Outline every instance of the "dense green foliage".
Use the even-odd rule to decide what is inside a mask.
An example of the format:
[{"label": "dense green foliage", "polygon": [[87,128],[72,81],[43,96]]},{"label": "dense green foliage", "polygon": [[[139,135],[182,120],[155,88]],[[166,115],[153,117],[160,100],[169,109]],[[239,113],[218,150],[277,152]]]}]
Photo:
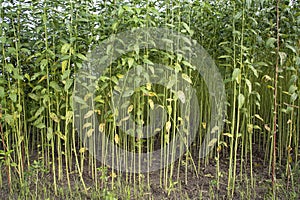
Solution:
[{"label": "dense green foliage", "polygon": [[[87,172],[91,176],[94,183],[104,189],[114,187],[114,180],[125,179],[136,184],[142,181],[140,177],[128,175],[125,177],[114,175],[118,172],[111,171],[111,184],[107,184],[109,175],[104,173],[108,169],[86,152],[74,129],[73,113],[73,97],[75,74],[81,68],[89,50],[112,34],[141,27],[163,27],[190,36],[206,49],[215,61],[224,79],[227,97],[227,111],[224,129],[213,152],[203,160],[198,160],[197,157],[209,117],[208,100],[205,83],[189,67],[189,61],[181,62],[178,55],[168,52],[147,50],[127,53],[111,65],[111,71],[99,82],[98,103],[95,107],[112,141],[131,151],[156,148],[154,142],[165,142],[167,133],[148,141],[124,137],[117,129],[114,123],[110,105],[106,104],[111,96],[111,88],[115,86],[117,80],[133,65],[141,65],[145,63],[160,62],[173,67],[178,62],[183,67],[179,70],[189,75],[186,79],[191,80],[198,93],[201,110],[199,134],[191,149],[178,164],[169,166],[160,173],[161,184],[163,188],[170,188],[172,183],[168,181],[185,162],[185,177],[177,176],[176,180],[183,179],[188,185],[188,167],[192,166],[194,173],[198,174],[202,165],[208,165],[211,161],[216,162],[216,171],[214,175],[219,189],[219,179],[223,176],[219,164],[221,159],[229,158],[227,165],[227,183],[228,197],[233,196],[237,179],[249,178],[251,187],[255,187],[254,164],[253,160],[260,155],[268,173],[272,175],[272,161],[276,159],[277,170],[284,168],[282,172],[286,177],[288,187],[299,184],[299,179],[293,177],[299,167],[300,119],[300,1],[279,1],[279,31],[277,26],[276,0],[214,1],[189,1],[185,0],[151,1],[61,1],[57,0],[49,1],[10,1],[2,0],[0,10],[0,124],[0,188],[7,184],[13,192],[11,181],[16,180],[21,187],[26,183],[29,169],[44,169],[52,176],[53,190],[57,193],[57,183],[66,177],[71,191],[70,174],[78,173],[83,189],[87,190],[83,172]],[[130,110],[148,109],[153,101],[163,102],[168,105],[168,98],[173,99],[169,90],[154,86],[153,90],[160,98],[141,98],[147,89],[147,85],[132,97],[134,102],[139,102]],[[169,103],[174,110],[169,114],[176,117],[176,103]],[[139,113],[135,120],[146,120],[143,113]],[[278,63],[278,80],[276,80],[276,59]],[[150,188],[150,175],[146,174],[147,183]],[[277,112],[274,112],[274,101],[276,97]],[[276,131],[276,141],[274,142],[274,131]],[[176,126],[176,118],[171,122]],[[274,90],[278,92],[274,98]]]}]

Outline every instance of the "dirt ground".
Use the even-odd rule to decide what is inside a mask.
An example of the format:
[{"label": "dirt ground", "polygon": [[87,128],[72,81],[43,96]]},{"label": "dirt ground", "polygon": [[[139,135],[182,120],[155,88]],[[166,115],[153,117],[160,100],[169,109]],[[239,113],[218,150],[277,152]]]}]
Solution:
[{"label": "dirt ground", "polygon": [[[82,174],[87,187],[92,191],[95,190],[104,191],[107,187],[116,199],[194,199],[228,199],[227,193],[228,175],[228,170],[229,162],[228,155],[220,156],[219,169],[220,167],[219,186],[217,186],[216,165],[215,159],[211,159],[206,167],[202,161],[200,168],[197,161],[195,167],[199,169],[197,176],[193,165],[189,164],[186,168],[182,163],[178,169],[178,161],[175,165],[175,170],[172,177],[173,180],[167,179],[170,185],[165,188],[160,185],[165,183],[161,179],[161,171],[151,172],[149,175],[149,181],[147,181],[147,174],[139,175],[135,175],[136,184],[132,181],[130,182],[126,181],[126,174],[117,172],[116,177],[121,177],[120,181],[115,181],[115,189],[111,189],[111,175],[106,181],[106,186],[97,184],[99,188],[94,188],[95,185],[90,173],[86,171]],[[245,163],[243,168],[240,167],[241,160],[237,160],[235,192],[232,199],[268,199],[268,195],[272,193],[272,178],[269,172],[268,163],[264,165],[262,154],[256,149],[253,159],[253,168],[254,188],[251,187],[250,175],[250,163]],[[36,188],[35,180],[36,174],[29,175],[27,179],[27,190],[32,193],[36,192],[38,193],[45,189],[48,190],[48,194],[53,194],[53,176],[48,172],[45,173],[39,177],[39,189]],[[2,181],[2,188],[0,188],[0,199],[19,199],[22,193],[20,185],[13,180],[12,185],[14,189],[14,194],[10,195],[7,180],[6,171],[3,165],[1,169]],[[76,173],[71,173],[70,178],[71,185],[79,199],[102,199],[101,197],[97,198],[97,193],[92,194],[85,194],[80,186],[80,181]],[[286,182],[286,178],[281,174],[285,174],[283,168],[278,167],[277,179],[282,183]],[[65,176],[62,181],[58,181],[59,188],[63,188],[67,191],[68,185]],[[68,199],[66,193],[56,196],[50,196],[50,199]],[[129,194],[125,194],[123,187],[131,188]],[[279,194],[279,199],[285,199],[284,194]],[[293,192],[299,193],[299,188],[295,188]],[[107,168],[107,174],[111,174],[111,170]],[[290,190],[284,185],[281,187],[286,190]],[[300,184],[300,178],[295,182]],[[134,180],[132,174],[130,180]],[[150,183],[150,187],[146,186]],[[171,187],[170,183],[174,183]],[[140,179],[144,180],[139,182]],[[247,162],[245,160],[241,162]]]}]

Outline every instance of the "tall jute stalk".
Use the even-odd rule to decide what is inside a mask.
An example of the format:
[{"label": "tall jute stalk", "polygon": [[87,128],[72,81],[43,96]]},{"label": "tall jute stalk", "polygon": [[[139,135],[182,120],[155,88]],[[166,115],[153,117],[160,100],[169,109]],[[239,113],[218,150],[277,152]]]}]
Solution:
[{"label": "tall jute stalk", "polygon": [[273,154],[272,173],[272,177],[273,195],[275,198],[276,194],[276,154],[277,148],[276,150],[277,124],[277,93],[278,87],[277,89],[278,79],[279,64],[280,56],[279,58],[280,44],[280,14],[279,12],[280,0],[276,0],[276,39],[277,43],[276,54],[276,64],[275,69],[274,88],[274,104],[273,123]]}]

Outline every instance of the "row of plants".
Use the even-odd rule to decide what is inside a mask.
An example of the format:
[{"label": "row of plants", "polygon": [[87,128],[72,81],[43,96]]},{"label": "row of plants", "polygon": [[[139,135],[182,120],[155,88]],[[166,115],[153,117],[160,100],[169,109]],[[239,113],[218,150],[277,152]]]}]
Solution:
[{"label": "row of plants", "polygon": [[[261,159],[268,173],[273,179],[273,196],[276,196],[276,176],[287,176],[286,186],[296,191],[299,181],[296,176],[299,165],[300,102],[299,98],[300,48],[300,6],[298,1],[250,0],[228,1],[189,1],[181,0],[155,1],[61,1],[29,1],[25,0],[15,1],[2,0],[0,11],[0,64],[0,169],[0,188],[7,186],[11,192],[18,190],[13,186],[16,182],[20,189],[27,183],[28,171],[38,164],[44,173],[50,174],[54,193],[59,194],[59,183],[64,180],[72,192],[72,178],[75,173],[85,193],[89,190],[86,181],[87,176],[91,178],[96,187],[107,190],[114,188],[123,181],[133,183],[135,192],[143,185],[148,189],[152,187],[151,172],[142,173],[140,165],[135,167],[134,171],[138,176],[128,173],[123,176],[121,172],[104,164],[101,159],[106,159],[105,153],[98,159],[86,147],[79,136],[82,131],[76,129],[77,124],[74,103],[85,104],[91,96],[82,99],[77,96],[77,73],[86,67],[90,52],[110,36],[127,31],[150,27],[165,28],[193,39],[207,51],[215,62],[222,76],[225,87],[227,111],[225,115],[224,128],[217,140],[208,140],[209,144],[217,146],[205,158],[199,159],[202,150],[201,145],[207,135],[211,116],[209,92],[204,79],[192,68],[192,58],[184,58],[176,51],[176,45],[170,45],[170,52],[146,47],[124,54],[114,61],[107,59],[108,69],[97,81],[93,107],[82,114],[85,120],[83,126],[91,138],[98,137],[99,141],[108,138],[112,143],[129,152],[152,152],[160,148],[161,160],[166,159],[165,155],[178,153],[175,145],[166,152],[162,149],[175,137],[184,120],[187,124],[187,129],[192,128],[189,120],[185,121],[180,104],[182,93],[176,93],[170,88],[176,88],[178,92],[184,90],[176,81],[176,73],[184,74],[183,79],[195,89],[199,105],[199,110],[186,110],[187,114],[199,113],[199,127],[196,138],[191,146],[178,161],[166,166],[159,171],[159,185],[167,191],[179,182],[189,184],[190,170],[196,176],[200,175],[202,168],[215,163],[216,190],[221,189],[225,176],[227,197],[234,197],[237,183],[243,181],[247,176],[251,188],[255,190],[256,183],[255,169],[257,160]],[[144,69],[148,69],[148,75],[154,74],[156,63],[162,64],[177,72],[172,75],[166,73],[164,77],[170,77],[167,88],[157,84],[144,84],[134,91],[129,91],[119,85],[128,71],[134,69],[136,73],[142,73]],[[162,128],[158,130],[148,130],[147,134],[158,133],[148,139],[130,136],[120,129],[116,120],[116,113],[131,117],[140,126],[162,116],[148,116],[157,104],[162,106],[157,108],[166,113],[158,123]],[[115,91],[132,97],[127,105],[111,105],[111,100]],[[104,136],[94,134],[89,118],[95,114]],[[222,169],[221,160],[226,160],[227,169]],[[136,80],[128,79],[129,83],[134,84]],[[116,151],[117,159],[122,159]],[[135,46],[140,44],[137,38]]]}]

